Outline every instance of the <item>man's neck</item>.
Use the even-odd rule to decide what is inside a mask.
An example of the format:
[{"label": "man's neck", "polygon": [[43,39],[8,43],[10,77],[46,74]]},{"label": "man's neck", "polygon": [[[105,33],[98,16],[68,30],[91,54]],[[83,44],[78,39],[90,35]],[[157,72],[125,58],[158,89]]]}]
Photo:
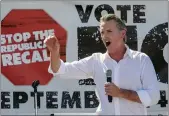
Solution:
[{"label": "man's neck", "polygon": [[126,48],[124,44],[119,45],[116,49],[118,49],[113,53],[109,53],[109,56],[117,62],[119,62],[122,58],[123,60],[124,55],[126,51]]}]

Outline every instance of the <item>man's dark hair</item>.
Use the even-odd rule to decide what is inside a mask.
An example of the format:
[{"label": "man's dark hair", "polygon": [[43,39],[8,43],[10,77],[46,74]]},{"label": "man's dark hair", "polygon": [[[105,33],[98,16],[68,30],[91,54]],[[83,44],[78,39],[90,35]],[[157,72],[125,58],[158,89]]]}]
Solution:
[{"label": "man's dark hair", "polygon": [[117,23],[117,28],[118,26],[119,30],[123,30],[126,29],[126,25],[125,24],[119,17],[114,14],[107,14],[105,15],[100,18],[100,22],[104,22],[108,21],[113,20]]},{"label": "man's dark hair", "polygon": [[[124,20],[122,20],[117,16],[114,14],[107,14],[105,15],[100,18],[100,22],[104,22],[108,21],[113,20],[117,23],[117,28],[120,30],[127,30],[125,23],[122,21]],[[125,36],[123,40],[124,40],[125,44],[127,40],[127,36]]]}]

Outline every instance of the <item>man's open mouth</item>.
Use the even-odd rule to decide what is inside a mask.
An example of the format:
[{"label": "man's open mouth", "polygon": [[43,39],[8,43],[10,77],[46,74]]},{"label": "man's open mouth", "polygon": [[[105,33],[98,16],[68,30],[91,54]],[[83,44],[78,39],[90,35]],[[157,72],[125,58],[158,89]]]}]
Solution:
[{"label": "man's open mouth", "polygon": [[109,41],[107,41],[105,42],[107,47],[112,43]]}]

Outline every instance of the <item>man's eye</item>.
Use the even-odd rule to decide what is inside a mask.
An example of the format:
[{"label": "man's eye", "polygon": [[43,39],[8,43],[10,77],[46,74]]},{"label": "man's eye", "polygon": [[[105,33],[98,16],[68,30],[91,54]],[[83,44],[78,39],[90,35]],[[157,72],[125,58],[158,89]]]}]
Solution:
[{"label": "man's eye", "polygon": [[107,32],[113,32],[111,30],[107,30]]}]

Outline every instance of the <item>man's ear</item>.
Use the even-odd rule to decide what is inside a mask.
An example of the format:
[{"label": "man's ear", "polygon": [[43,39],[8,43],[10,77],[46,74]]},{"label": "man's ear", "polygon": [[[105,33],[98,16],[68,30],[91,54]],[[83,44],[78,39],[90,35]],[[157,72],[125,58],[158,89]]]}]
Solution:
[{"label": "man's ear", "polygon": [[125,29],[121,31],[121,34],[122,38],[125,38],[126,34],[126,29]]}]

